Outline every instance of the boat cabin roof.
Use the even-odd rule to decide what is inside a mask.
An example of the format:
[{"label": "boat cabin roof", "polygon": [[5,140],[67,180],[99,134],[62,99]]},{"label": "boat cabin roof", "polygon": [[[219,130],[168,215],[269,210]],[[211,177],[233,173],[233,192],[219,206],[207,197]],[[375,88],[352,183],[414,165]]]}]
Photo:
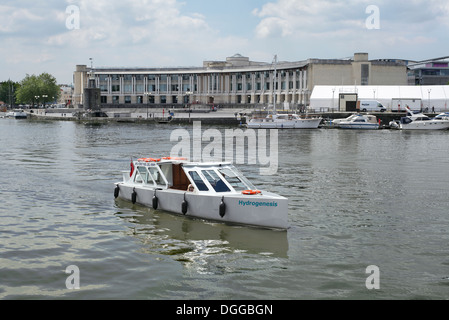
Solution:
[{"label": "boat cabin roof", "polygon": [[159,159],[147,158],[141,158],[134,162],[135,169],[133,175],[129,179],[132,183],[139,184],[150,187],[165,189],[171,189],[183,191],[191,191],[189,187],[193,187],[193,192],[200,193],[218,193],[241,192],[247,190],[256,190],[255,186],[235,167],[229,162],[191,162],[183,158],[163,158]]}]

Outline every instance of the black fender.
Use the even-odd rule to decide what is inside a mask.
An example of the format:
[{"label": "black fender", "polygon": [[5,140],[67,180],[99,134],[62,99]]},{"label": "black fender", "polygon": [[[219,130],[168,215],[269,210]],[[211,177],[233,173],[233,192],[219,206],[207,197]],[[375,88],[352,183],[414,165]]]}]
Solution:
[{"label": "black fender", "polygon": [[156,191],[155,189],[154,194],[152,201],[152,206],[154,210],[157,210],[158,206],[158,199],[156,195]]},{"label": "black fender", "polygon": [[135,190],[135,189],[134,187],[131,198],[133,204],[135,204],[137,201],[137,194]]},{"label": "black fender", "polygon": [[221,218],[225,218],[224,217],[226,213],[226,204],[224,202],[224,197],[223,195],[221,202],[219,206],[219,214]]},{"label": "black fender", "polygon": [[186,199],[186,193],[184,193],[184,200],[183,200],[181,208],[182,210],[183,215],[187,215],[186,214],[188,210],[188,203]]}]

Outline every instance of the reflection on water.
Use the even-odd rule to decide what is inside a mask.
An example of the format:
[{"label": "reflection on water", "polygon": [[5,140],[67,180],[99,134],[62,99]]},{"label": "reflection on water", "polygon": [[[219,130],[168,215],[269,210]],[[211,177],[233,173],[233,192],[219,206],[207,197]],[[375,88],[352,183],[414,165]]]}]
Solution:
[{"label": "reflection on water", "polygon": [[[129,233],[142,243],[141,251],[150,254],[160,254],[168,256],[182,263],[188,269],[203,274],[211,273],[215,274],[227,271],[232,272],[232,260],[240,258],[245,255],[258,255],[269,257],[287,258],[288,247],[287,232],[270,230],[240,226],[235,226],[175,215],[170,213],[134,205],[129,202],[118,199],[116,203],[119,208],[137,211],[138,215],[127,216],[120,213],[116,214],[131,224]],[[222,263],[217,264],[218,260]]]}]

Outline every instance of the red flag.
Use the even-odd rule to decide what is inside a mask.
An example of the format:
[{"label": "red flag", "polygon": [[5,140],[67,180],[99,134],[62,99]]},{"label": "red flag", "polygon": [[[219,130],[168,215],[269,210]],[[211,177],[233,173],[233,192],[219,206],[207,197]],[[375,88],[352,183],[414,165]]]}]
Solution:
[{"label": "red flag", "polygon": [[130,177],[132,177],[135,167],[134,166],[133,160],[131,157],[130,170]]}]

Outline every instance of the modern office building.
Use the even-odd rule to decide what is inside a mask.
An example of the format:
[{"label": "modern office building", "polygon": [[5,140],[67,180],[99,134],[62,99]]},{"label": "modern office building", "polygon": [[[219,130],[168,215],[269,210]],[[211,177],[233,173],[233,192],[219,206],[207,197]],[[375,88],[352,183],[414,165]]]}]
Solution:
[{"label": "modern office building", "polygon": [[408,64],[409,72],[409,85],[449,85],[449,57],[443,57]]},{"label": "modern office building", "polygon": [[184,68],[90,68],[85,65],[77,65],[74,74],[74,93],[73,102],[76,107],[84,104],[84,89],[88,87],[89,78],[94,76],[96,86],[101,92],[101,106],[106,107],[135,107],[141,105],[182,105],[191,104],[240,105],[244,104],[255,105],[263,105],[272,104],[275,96],[277,105],[287,109],[308,106],[313,89],[317,85],[407,85],[407,68],[404,62],[385,60],[368,60],[368,53],[356,53],[352,58],[342,59],[311,59],[295,62],[255,62],[239,54],[229,57],[224,61],[204,61],[202,67]]}]

